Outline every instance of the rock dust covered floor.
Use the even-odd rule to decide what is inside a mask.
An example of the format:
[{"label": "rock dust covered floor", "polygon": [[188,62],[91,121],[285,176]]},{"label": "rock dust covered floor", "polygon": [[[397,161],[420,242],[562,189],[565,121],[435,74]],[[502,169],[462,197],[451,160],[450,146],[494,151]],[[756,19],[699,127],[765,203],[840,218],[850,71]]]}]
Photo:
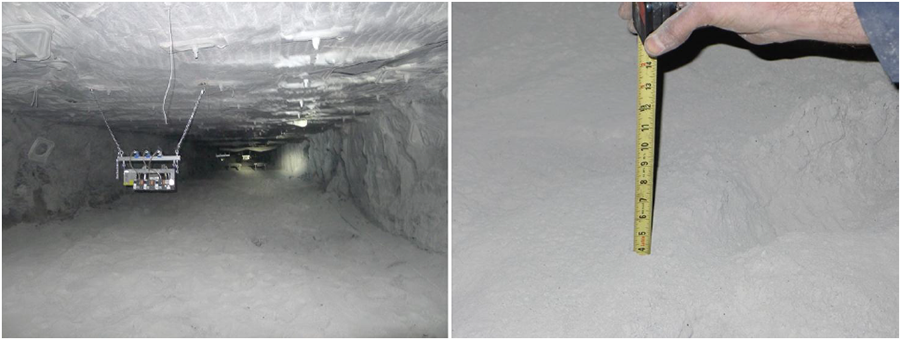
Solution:
[{"label": "rock dust covered floor", "polygon": [[673,59],[663,59],[665,81],[652,255],[642,257],[632,253],[635,135],[636,42],[616,13],[618,4],[458,4],[453,5],[453,336],[458,337],[783,337],[898,336],[898,111],[897,92],[877,63],[808,56],[762,59],[745,49],[722,44],[686,49],[700,52],[693,60],[677,65]]},{"label": "rock dust covered floor", "polygon": [[73,219],[37,225],[22,225],[3,231],[3,336],[24,337],[265,337],[446,336],[446,256],[426,252],[373,226],[350,204],[299,180],[288,181],[268,172],[244,171],[211,180],[184,180],[178,194],[130,194],[106,207],[82,212]]}]

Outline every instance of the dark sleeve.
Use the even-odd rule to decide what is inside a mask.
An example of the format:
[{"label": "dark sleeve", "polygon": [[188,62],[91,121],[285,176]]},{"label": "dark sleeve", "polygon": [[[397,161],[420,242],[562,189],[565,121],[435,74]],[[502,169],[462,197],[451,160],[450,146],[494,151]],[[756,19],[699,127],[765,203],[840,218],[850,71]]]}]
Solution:
[{"label": "dark sleeve", "polygon": [[863,28],[878,59],[892,82],[898,83],[898,2],[882,3],[855,3],[854,5]]}]

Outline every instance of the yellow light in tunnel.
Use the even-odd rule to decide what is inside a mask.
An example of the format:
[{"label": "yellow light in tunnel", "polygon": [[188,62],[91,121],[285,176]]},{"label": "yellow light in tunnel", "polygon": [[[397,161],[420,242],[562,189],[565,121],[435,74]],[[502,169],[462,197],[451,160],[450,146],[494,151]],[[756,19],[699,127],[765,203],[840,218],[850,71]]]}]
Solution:
[{"label": "yellow light in tunnel", "polygon": [[289,124],[294,125],[300,127],[304,127],[308,126],[308,120],[304,119],[300,119],[298,120],[290,121]]}]

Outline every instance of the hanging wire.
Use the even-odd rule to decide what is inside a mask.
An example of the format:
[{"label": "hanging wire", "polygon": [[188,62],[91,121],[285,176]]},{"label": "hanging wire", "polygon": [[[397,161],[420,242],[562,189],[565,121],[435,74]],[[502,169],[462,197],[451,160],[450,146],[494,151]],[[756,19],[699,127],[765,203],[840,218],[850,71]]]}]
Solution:
[{"label": "hanging wire", "polygon": [[200,89],[201,90],[190,117],[186,125],[182,135],[176,147],[175,151],[175,155],[178,156],[180,151],[180,148],[185,137],[191,125],[193,119],[197,110],[202,97],[205,91],[205,87]]},{"label": "hanging wire", "polygon": [[170,76],[166,91],[164,97],[162,109],[164,116],[164,120],[165,124],[168,124],[167,118],[166,107],[167,97],[174,79],[174,41],[172,28],[171,13],[172,8],[170,7],[168,10],[169,27],[170,35]]},{"label": "hanging wire", "polygon": [[[119,144],[115,136],[110,127],[103,111],[100,107],[99,102],[94,94],[93,88],[90,92],[98,111],[99,111],[107,128],[109,133],[115,144],[117,149],[116,172],[116,179],[119,179],[119,164],[118,157],[123,157],[124,153]],[[124,161],[122,167],[124,170]]]},{"label": "hanging wire", "polygon": [[93,88],[90,92],[97,107],[97,109],[100,113],[107,128],[116,146],[119,155],[125,155],[119,144],[115,136],[110,127],[103,111],[100,107],[99,103],[94,94]]}]

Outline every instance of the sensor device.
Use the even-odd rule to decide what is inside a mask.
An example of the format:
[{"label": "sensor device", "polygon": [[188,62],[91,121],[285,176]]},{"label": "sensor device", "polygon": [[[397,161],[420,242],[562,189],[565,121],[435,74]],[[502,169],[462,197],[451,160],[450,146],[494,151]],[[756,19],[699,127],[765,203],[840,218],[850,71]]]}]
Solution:
[{"label": "sensor device", "polygon": [[[164,156],[161,151],[151,155],[147,150],[142,156],[139,152],[134,151],[131,157],[121,156],[117,157],[117,163],[121,164],[123,168],[123,185],[131,188],[136,192],[167,191],[176,191],[176,183],[177,165],[180,160],[180,156]],[[140,168],[134,167],[136,163]]]}]

